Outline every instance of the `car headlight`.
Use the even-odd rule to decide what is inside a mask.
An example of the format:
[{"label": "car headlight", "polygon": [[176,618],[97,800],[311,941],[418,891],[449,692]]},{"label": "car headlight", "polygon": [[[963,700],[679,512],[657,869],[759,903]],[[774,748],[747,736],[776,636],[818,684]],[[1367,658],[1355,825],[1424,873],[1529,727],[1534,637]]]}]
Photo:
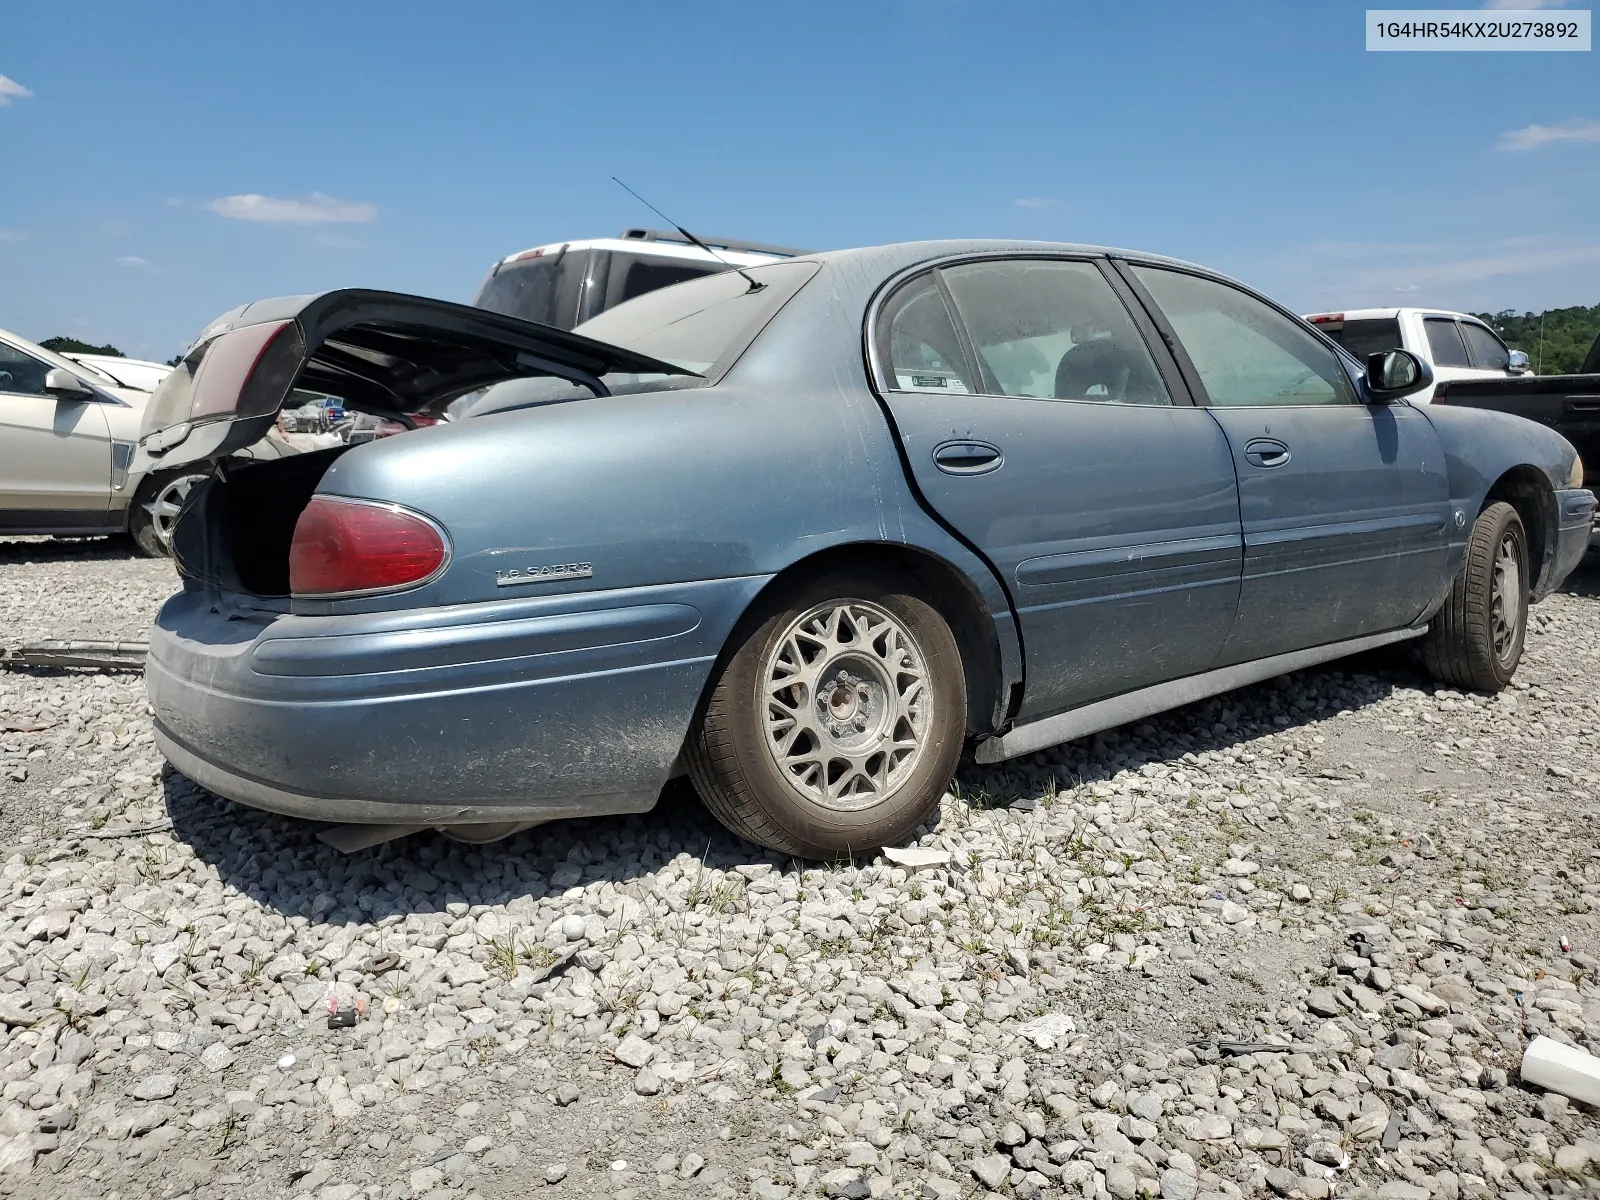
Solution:
[{"label": "car headlight", "polygon": [[1567,485],[1570,490],[1583,487],[1585,476],[1585,468],[1580,456],[1575,455]]}]

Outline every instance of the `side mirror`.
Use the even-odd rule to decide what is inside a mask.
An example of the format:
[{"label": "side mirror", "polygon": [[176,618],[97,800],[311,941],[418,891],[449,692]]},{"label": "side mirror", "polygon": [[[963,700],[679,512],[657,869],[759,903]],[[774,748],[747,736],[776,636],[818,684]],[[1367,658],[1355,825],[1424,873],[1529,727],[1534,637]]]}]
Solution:
[{"label": "side mirror", "polygon": [[1369,398],[1373,403],[1388,404],[1407,394],[1421,390],[1433,382],[1433,374],[1430,366],[1417,355],[1402,349],[1389,349],[1368,356],[1366,381]]},{"label": "side mirror", "polygon": [[91,390],[72,373],[63,368],[55,367],[47,371],[44,382],[44,390],[59,399],[81,399],[92,394]]},{"label": "side mirror", "polygon": [[1531,368],[1529,356],[1525,352],[1518,350],[1509,351],[1507,369],[1508,373],[1515,375],[1529,374]]}]

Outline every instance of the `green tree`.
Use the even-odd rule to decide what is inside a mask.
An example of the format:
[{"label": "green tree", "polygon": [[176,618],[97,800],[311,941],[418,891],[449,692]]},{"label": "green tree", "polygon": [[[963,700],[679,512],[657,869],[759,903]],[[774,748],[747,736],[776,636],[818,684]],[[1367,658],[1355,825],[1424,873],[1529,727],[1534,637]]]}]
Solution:
[{"label": "green tree", "polygon": [[53,337],[41,341],[39,345],[58,354],[72,353],[122,357],[127,357],[121,350],[110,344],[95,346],[71,337]]},{"label": "green tree", "polygon": [[1507,310],[1494,314],[1484,313],[1474,314],[1496,330],[1509,347],[1527,352],[1535,372],[1548,375],[1575,373],[1579,370],[1600,332],[1600,305],[1588,308],[1581,306],[1520,314]]}]

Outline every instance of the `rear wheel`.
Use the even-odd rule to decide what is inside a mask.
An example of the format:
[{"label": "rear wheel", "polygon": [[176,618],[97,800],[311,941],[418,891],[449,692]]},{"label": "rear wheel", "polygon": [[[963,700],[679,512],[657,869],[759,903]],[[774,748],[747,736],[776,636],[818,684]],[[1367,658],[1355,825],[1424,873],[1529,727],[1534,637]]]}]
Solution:
[{"label": "rear wheel", "polygon": [[924,598],[891,576],[829,575],[766,607],[747,626],[747,633],[723,669],[689,738],[686,759],[693,782],[709,809],[734,833],[772,849],[812,859],[849,855],[904,840],[934,811],[954,772],[965,734],[965,678],[959,650],[947,623]]},{"label": "rear wheel", "polygon": [[1484,510],[1474,524],[1465,556],[1445,605],[1432,620],[1423,644],[1424,663],[1435,679],[1463,689],[1492,692],[1501,691],[1511,682],[1523,649],[1528,611],[1530,578],[1525,528],[1512,505],[1499,501]]},{"label": "rear wheel", "polygon": [[130,512],[129,534],[142,554],[153,557],[170,555],[173,530],[184,501],[195,486],[207,478],[205,473],[179,470],[154,474],[143,481]]}]

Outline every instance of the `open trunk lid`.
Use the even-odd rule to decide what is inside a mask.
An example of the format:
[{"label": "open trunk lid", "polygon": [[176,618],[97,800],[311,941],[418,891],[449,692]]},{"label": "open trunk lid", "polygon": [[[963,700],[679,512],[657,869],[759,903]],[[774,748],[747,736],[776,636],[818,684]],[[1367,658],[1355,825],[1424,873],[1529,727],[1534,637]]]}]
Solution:
[{"label": "open trunk lid", "polygon": [[147,404],[134,469],[149,472],[224,457],[252,444],[268,431],[293,388],[300,387],[343,397],[347,407],[391,418],[442,414],[449,402],[476,389],[518,377],[551,376],[587,386],[597,395],[608,394],[601,376],[611,373],[694,375],[684,368],[570,332],[463,305],[397,293],[360,289],[260,300],[229,312],[210,324]]}]

